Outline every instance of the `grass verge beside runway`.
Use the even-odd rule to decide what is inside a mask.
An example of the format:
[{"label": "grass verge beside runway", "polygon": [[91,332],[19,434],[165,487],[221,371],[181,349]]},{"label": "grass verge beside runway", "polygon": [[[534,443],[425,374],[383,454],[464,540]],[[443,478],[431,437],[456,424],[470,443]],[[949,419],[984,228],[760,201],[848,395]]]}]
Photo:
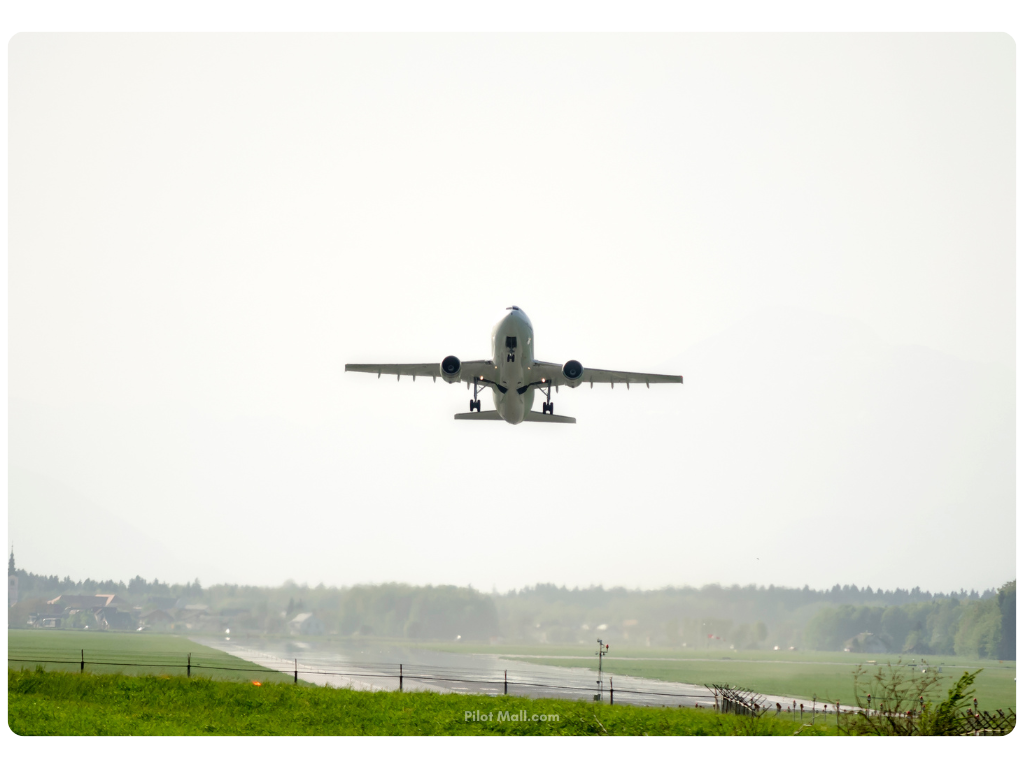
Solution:
[{"label": "grass verge beside runway", "polygon": [[758,719],[703,710],[615,706],[573,701],[412,692],[366,692],[276,683],[257,685],[197,678],[82,674],[8,669],[9,728],[19,735],[794,735],[835,735],[836,726],[803,726],[771,715]]},{"label": "grass verge beside runway", "polygon": [[[727,683],[766,694],[809,699],[816,695],[819,700],[840,701],[845,705],[854,703],[853,672],[859,663],[871,674],[888,662],[915,662],[920,671],[922,658],[915,654],[857,654],[837,652],[795,651],[748,651],[618,646],[603,660],[605,675],[618,674],[691,684]],[[980,709],[993,711],[998,708],[1016,707],[1016,663],[940,655],[924,657],[928,665],[942,667],[942,681],[937,694],[943,694],[964,671],[982,670],[974,685]],[[467,645],[459,643],[432,643],[421,646],[441,651],[498,655],[543,665],[597,669],[596,659],[590,647],[576,645],[524,646]]]},{"label": "grass verge beside runway", "polygon": [[86,671],[100,674],[149,675],[185,675],[188,654],[192,655],[192,676],[221,680],[275,682],[291,682],[291,677],[175,635],[121,632],[58,630],[8,630],[8,669],[35,669],[38,665],[47,670],[76,672],[80,670],[81,655],[84,650]]},{"label": "grass verge beside runway", "polygon": [[[819,702],[841,701],[843,705],[854,705],[854,665],[809,662],[789,663],[754,660],[618,660],[607,656],[602,664],[605,676],[625,675],[690,684],[726,683],[764,693],[806,699],[816,697]],[[1015,669],[989,666],[975,679],[974,689],[981,709],[994,711],[999,708],[1015,707]],[[596,661],[550,658],[517,658],[537,664],[597,668]],[[934,690],[935,698],[944,698],[947,691],[965,670],[943,667],[939,687]],[[867,675],[873,675],[878,667],[866,666]],[[981,668],[975,665],[971,671]]]}]

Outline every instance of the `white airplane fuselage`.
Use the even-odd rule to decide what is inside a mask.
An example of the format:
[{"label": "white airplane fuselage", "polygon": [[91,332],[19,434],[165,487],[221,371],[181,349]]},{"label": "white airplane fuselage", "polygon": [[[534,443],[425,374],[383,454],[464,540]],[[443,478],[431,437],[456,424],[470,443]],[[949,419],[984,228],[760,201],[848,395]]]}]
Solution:
[{"label": "white airplane fuselage", "polygon": [[491,343],[493,364],[495,368],[495,381],[506,389],[505,393],[492,387],[495,408],[502,419],[511,424],[518,424],[523,421],[526,413],[532,409],[534,398],[534,387],[529,389],[521,396],[516,390],[530,380],[528,373],[534,361],[533,328],[528,316],[520,309],[514,308],[493,327]]}]

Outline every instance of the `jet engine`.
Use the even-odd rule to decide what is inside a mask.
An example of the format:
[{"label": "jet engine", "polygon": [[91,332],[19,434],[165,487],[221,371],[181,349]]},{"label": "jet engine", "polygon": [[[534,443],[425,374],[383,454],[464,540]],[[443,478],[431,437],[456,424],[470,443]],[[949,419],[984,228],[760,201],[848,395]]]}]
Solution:
[{"label": "jet engine", "polygon": [[583,366],[577,360],[571,360],[562,365],[562,373],[566,380],[567,387],[576,388],[582,381],[584,370]]},{"label": "jet engine", "polygon": [[440,374],[443,380],[449,383],[454,383],[460,380],[461,364],[459,358],[452,356],[447,356],[442,361],[440,365]]}]

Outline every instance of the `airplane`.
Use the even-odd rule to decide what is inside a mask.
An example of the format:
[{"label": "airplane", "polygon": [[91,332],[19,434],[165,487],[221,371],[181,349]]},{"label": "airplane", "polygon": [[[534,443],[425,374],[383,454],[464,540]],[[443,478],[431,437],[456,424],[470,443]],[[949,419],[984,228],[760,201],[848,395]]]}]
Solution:
[{"label": "airplane", "polygon": [[[552,386],[557,393],[560,386],[575,388],[586,382],[593,388],[594,383],[625,384],[628,390],[630,384],[683,383],[683,377],[678,375],[650,374],[584,368],[577,360],[570,360],[562,365],[535,360],[533,343],[534,327],[525,313],[514,304],[494,327],[491,336],[492,358],[488,360],[462,361],[456,356],[445,357],[440,363],[406,364],[346,364],[345,371],[395,375],[399,381],[402,376],[439,378],[448,383],[466,382],[468,390],[472,384],[473,396],[469,403],[469,411],[454,414],[456,420],[487,421],[503,420],[513,425],[525,422],[576,423],[576,418],[555,414],[551,394]],[[478,392],[489,387],[493,392],[495,411],[482,411]],[[540,413],[532,410],[536,390],[543,392],[546,398]]]}]

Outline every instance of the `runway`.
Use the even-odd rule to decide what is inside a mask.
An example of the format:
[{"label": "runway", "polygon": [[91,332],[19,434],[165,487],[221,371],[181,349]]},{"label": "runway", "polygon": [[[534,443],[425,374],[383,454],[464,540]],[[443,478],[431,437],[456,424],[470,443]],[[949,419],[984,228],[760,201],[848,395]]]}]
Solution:
[{"label": "runway", "polygon": [[[604,703],[654,707],[712,707],[714,697],[704,686],[620,675],[603,675],[599,687],[596,670],[577,667],[563,667],[533,664],[520,658],[502,657],[498,654],[462,654],[391,645],[340,648],[296,640],[228,640],[194,637],[193,641],[288,675],[298,675],[298,679],[318,685],[373,691],[405,690],[488,695],[495,696],[504,694],[534,698],[552,698],[594,701],[597,694]],[[782,696],[764,696],[773,711],[777,702],[785,710],[795,699]],[[804,703],[809,718],[812,702],[796,699],[797,705]],[[819,701],[817,711],[821,717],[822,705]]]}]

